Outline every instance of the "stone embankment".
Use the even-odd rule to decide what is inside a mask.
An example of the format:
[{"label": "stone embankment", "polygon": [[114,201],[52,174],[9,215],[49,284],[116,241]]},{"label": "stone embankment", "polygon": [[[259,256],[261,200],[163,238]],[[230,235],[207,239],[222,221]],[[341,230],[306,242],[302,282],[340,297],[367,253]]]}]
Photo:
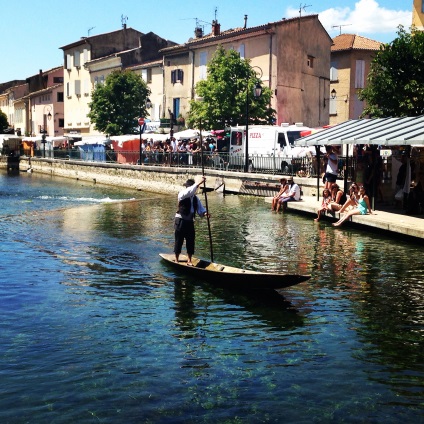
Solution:
[{"label": "stone embankment", "polygon": [[[26,172],[29,168],[35,173],[40,173],[54,176],[63,177],[103,184],[159,193],[174,193],[179,191],[184,183],[188,178],[195,178],[203,173],[200,168],[186,167],[176,167],[137,165],[60,160],[33,158],[21,158],[20,165],[20,172]],[[207,179],[206,185],[208,190],[224,191],[230,193],[253,195],[265,197],[273,195],[280,187],[278,182],[282,175],[272,175],[225,171],[220,169],[208,169],[205,172]],[[313,179],[302,179],[302,188],[305,195],[312,195],[317,191],[313,186],[317,181]],[[1,161],[0,166],[5,167]]]},{"label": "stone embankment", "polygon": [[[102,184],[158,193],[177,193],[187,179],[199,177],[202,173],[200,168],[180,168],[87,162],[67,160],[58,160],[34,158],[20,158],[20,171],[26,173],[29,169],[33,172]],[[205,173],[207,177],[207,189],[239,194],[261,196],[265,198],[265,202],[270,202],[271,197],[278,191],[280,175],[269,175],[206,169]],[[414,217],[403,214],[376,210],[374,215],[355,216],[343,226],[356,225],[398,236],[419,240],[424,239],[424,220],[422,216]],[[316,216],[316,210],[319,204],[317,194],[322,189],[316,179],[306,178],[295,178],[296,182],[302,187],[303,200],[299,202],[290,202],[289,207],[289,212],[305,213],[310,215],[311,219]],[[0,168],[7,169],[7,163],[6,158],[0,158]],[[334,220],[338,216],[330,217],[324,219]]]}]

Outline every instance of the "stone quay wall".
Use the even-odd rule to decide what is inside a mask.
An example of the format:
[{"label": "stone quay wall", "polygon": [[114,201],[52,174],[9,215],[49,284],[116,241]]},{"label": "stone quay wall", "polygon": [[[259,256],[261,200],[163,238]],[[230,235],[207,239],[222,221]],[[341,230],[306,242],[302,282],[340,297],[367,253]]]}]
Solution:
[{"label": "stone quay wall", "polygon": [[[19,172],[30,172],[80,180],[96,183],[158,193],[177,193],[188,178],[195,178],[202,175],[202,168],[133,165],[110,163],[88,162],[42,158],[34,158],[20,157]],[[252,195],[264,197],[272,196],[278,191],[280,186],[279,181],[284,175],[269,175],[265,174],[237,172],[209,169],[204,170],[207,178],[206,185],[208,190],[214,190],[237,194]],[[295,182],[301,185],[304,196],[315,196],[317,192],[317,179],[295,177]],[[0,168],[7,169],[5,158],[0,158]]]}]

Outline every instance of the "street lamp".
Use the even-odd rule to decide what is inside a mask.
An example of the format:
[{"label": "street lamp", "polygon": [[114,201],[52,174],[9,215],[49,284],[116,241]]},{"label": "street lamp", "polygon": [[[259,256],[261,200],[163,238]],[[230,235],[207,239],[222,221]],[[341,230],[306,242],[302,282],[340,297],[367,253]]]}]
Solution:
[{"label": "street lamp", "polygon": [[335,99],[337,94],[335,89],[333,87],[333,89],[330,94],[331,94],[331,95],[330,99],[326,99],[325,97],[324,99],[324,103],[323,105],[325,109],[326,105],[326,100],[333,100]]},{"label": "street lamp", "polygon": [[[249,133],[248,135],[249,117],[249,82],[250,72],[247,77],[246,100],[246,126],[245,149],[245,159],[244,172],[249,172],[249,164],[248,145]],[[253,97],[256,99],[260,97],[262,93],[262,88],[258,80],[254,87],[253,92]],[[261,73],[260,79],[262,76],[262,69],[256,65],[251,68],[258,68]]]},{"label": "street lamp", "polygon": [[45,158],[45,151],[46,147],[45,149],[46,141],[46,135],[47,131],[45,129],[41,131],[42,133],[42,137],[41,135],[42,140],[41,142],[43,145],[43,158]]},{"label": "street lamp", "polygon": [[173,128],[174,114],[168,107],[168,111],[170,116],[170,138],[172,138],[174,133]]}]

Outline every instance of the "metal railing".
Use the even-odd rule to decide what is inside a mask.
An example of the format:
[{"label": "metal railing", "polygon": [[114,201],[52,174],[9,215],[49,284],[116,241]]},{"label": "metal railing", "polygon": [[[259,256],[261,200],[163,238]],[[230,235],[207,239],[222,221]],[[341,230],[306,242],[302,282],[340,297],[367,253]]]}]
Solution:
[{"label": "metal railing", "polygon": [[[299,158],[265,155],[249,155],[249,171],[257,173],[287,175],[312,178],[318,176],[318,163],[316,157],[310,156]],[[140,165],[140,151],[90,150],[75,149],[34,150],[34,156],[62,160],[78,160],[87,162],[116,163],[134,165]],[[141,165],[198,168],[202,166],[202,158],[201,153],[195,153],[175,152],[169,153],[158,151],[146,151],[141,153]],[[245,162],[244,155],[231,155],[226,152],[208,152],[203,153],[204,168],[209,169],[217,169],[225,171],[243,172]],[[343,179],[346,169],[346,157],[339,156],[339,177]],[[356,168],[356,161],[349,157],[348,164],[348,178],[352,178]],[[322,160],[319,172],[320,176],[325,170],[325,165]],[[23,151],[22,154],[30,156],[30,152]]]}]

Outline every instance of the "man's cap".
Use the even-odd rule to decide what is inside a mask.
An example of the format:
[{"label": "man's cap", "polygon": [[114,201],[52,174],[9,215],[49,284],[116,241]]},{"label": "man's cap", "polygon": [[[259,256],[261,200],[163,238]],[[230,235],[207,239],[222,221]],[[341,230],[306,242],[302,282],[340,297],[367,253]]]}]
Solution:
[{"label": "man's cap", "polygon": [[189,187],[195,184],[195,180],[191,179],[189,179],[185,182],[184,186],[187,187]]}]

